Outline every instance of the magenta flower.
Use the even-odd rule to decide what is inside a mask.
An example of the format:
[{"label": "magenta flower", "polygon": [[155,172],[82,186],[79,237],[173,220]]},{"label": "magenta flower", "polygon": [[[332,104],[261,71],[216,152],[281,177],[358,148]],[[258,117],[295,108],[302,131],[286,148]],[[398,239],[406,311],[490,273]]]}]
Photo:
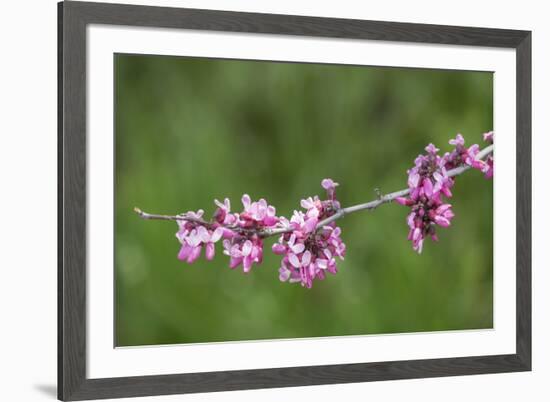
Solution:
[{"label": "magenta flower", "polygon": [[[215,256],[215,243],[223,238],[223,253],[229,257],[229,266],[232,270],[241,264],[245,273],[250,272],[254,264],[261,264],[263,257],[263,239],[280,233],[279,241],[272,246],[272,252],[283,257],[278,272],[280,281],[300,284],[311,289],[315,280],[325,280],[327,273],[334,274],[338,272],[336,257],[343,261],[347,249],[341,237],[341,229],[336,226],[335,219],[345,214],[363,209],[372,209],[393,198],[393,194],[388,194],[375,201],[342,209],[336,195],[337,183],[330,178],[322,179],[321,185],[326,191],[326,199],[322,200],[317,196],[308,197],[301,200],[300,204],[303,210],[295,210],[290,219],[276,216],[276,209],[262,198],[254,202],[247,193],[242,196],[243,211],[232,213],[230,200],[226,197],[223,202],[214,200],[217,207],[209,222],[203,218],[204,210],[172,216],[148,214],[136,208],[136,212],[146,219],[175,219],[179,227],[176,236],[181,246],[177,257],[181,260],[191,264],[199,258],[204,246],[206,260],[212,260]],[[438,242],[436,227],[449,227],[454,216],[451,204],[445,201],[453,196],[451,190],[455,183],[454,177],[467,169],[454,169],[460,167],[471,167],[484,173],[486,178],[493,177],[494,160],[491,146],[485,149],[481,158],[479,145],[474,144],[466,148],[464,136],[458,134],[448,142],[455,148],[441,156],[437,147],[431,143],[425,147],[425,154],[418,155],[414,161],[414,166],[407,171],[407,181],[408,187],[407,196],[395,197],[396,202],[409,208],[406,221],[409,228],[408,237],[414,250],[421,254],[426,237]],[[492,144],[494,139],[493,131],[482,134],[484,141]]]},{"label": "magenta flower", "polygon": [[343,242],[341,238],[341,228],[334,226],[324,226],[324,233],[328,244],[324,251],[328,250],[330,252],[332,249],[331,255],[333,254],[337,256],[342,260],[344,259],[346,251],[346,246]]},{"label": "magenta flower", "polygon": [[300,232],[303,234],[312,233],[316,228],[318,221],[318,213],[316,217],[312,212],[309,216],[301,211],[297,211],[295,210],[292,216],[290,221],[291,227],[295,230]]},{"label": "magenta flower", "polygon": [[[491,179],[493,176],[493,169],[494,161],[493,154],[492,154],[487,157],[487,158],[484,165],[481,170],[485,175],[486,179]],[[490,143],[491,145],[494,141],[494,133],[495,132],[492,131],[485,133],[484,132],[483,137],[484,141]]]},{"label": "magenta flower", "polygon": [[483,139],[484,141],[489,143],[492,144],[494,140],[494,132],[492,131],[490,131],[483,134]]},{"label": "magenta flower", "polygon": [[[202,242],[197,229],[198,224],[193,221],[194,220],[201,220],[204,213],[203,209],[196,212],[190,211],[181,215],[183,220],[178,220],[177,222],[179,229],[176,235],[181,245],[180,251],[178,254],[178,258],[183,261],[187,261],[189,263],[193,263],[200,255],[202,247]],[[184,217],[190,218],[191,220],[185,220]]]},{"label": "magenta flower", "polygon": [[335,200],[335,189],[339,184],[335,182],[331,179],[327,178],[322,180],[321,184],[323,188],[327,191],[328,198],[331,200]]},{"label": "magenta flower", "polygon": [[[450,162],[461,154],[445,154],[444,158],[438,155],[439,150],[432,143],[425,148],[427,155],[419,155],[415,160],[415,166],[408,171],[408,183],[410,192],[408,197],[398,197],[394,200],[399,204],[412,208],[406,220],[409,227],[408,239],[412,242],[414,250],[421,254],[423,247],[424,239],[429,235],[434,241],[438,240],[435,230],[436,225],[446,227],[450,225],[450,221],[453,216],[450,204],[443,204],[441,199],[442,195],[448,198],[452,197],[451,189],[454,184],[454,180],[448,176],[446,166],[450,166]],[[450,142],[457,149],[462,149],[464,142],[463,138],[459,133],[456,138]]]},{"label": "magenta flower", "polygon": [[279,278],[281,281],[300,282],[304,287],[311,288],[315,279],[323,280],[326,276],[326,272],[333,274],[337,273],[336,261],[334,256],[339,256],[343,261],[345,253],[345,246],[340,237],[341,232],[339,228],[334,228],[330,226],[326,226],[320,232],[313,235],[309,235],[303,248],[301,247],[302,243],[296,243],[294,239],[289,240],[292,246],[287,246],[286,250],[286,254],[283,259],[279,271]]},{"label": "magenta flower", "polygon": [[[451,220],[454,216],[450,204],[442,202],[441,196],[452,198],[451,188],[454,184],[454,179],[448,176],[447,170],[466,165],[485,173],[486,177],[492,177],[493,158],[491,154],[485,161],[477,159],[479,152],[479,147],[476,143],[466,149],[464,137],[458,133],[455,138],[450,140],[449,144],[454,146],[453,151],[445,153],[442,158],[436,153],[440,150],[430,143],[425,149],[428,155],[419,155],[415,160],[415,166],[408,170],[409,197],[396,197],[395,201],[400,204],[412,208],[406,220],[409,227],[408,239],[412,242],[414,251],[422,252],[424,239],[428,236],[437,242],[436,226],[447,227],[451,225]],[[484,139],[489,142],[493,142],[493,132],[484,133]]]},{"label": "magenta flower", "polygon": [[298,255],[304,252],[305,248],[305,244],[301,240],[297,240],[296,233],[292,233],[287,241],[285,241],[285,237],[284,235],[279,238],[279,242],[274,244],[272,247],[273,252],[278,255],[289,255],[291,254]]},{"label": "magenta flower", "polygon": [[[316,259],[316,265],[319,270],[326,270],[331,273],[334,274],[337,272],[336,261],[331,252],[329,248],[323,249],[323,255],[319,258]],[[342,254],[340,250],[338,254]],[[343,259],[343,255],[341,258]],[[345,253],[345,247],[344,250]]]},{"label": "magenta flower", "polygon": [[[449,197],[452,195],[450,190],[454,183],[452,179],[447,176],[447,171],[443,159],[436,153],[440,150],[430,143],[425,149],[429,153],[426,155],[419,155],[415,160],[415,166],[408,170],[408,184],[410,191],[410,196],[414,201],[424,196],[428,198],[438,198],[440,193]],[[397,200],[404,205],[403,200]]]},{"label": "magenta flower", "polygon": [[281,262],[281,266],[279,269],[279,280],[282,282],[297,283],[301,283],[301,276],[299,271],[294,269],[290,264],[286,256]]},{"label": "magenta flower", "polygon": [[335,213],[340,206],[335,197],[334,188],[338,185],[330,179],[324,179],[322,185],[327,191],[328,200],[322,201],[316,196],[301,200],[301,205],[307,212],[295,211],[290,221],[284,223],[291,231],[282,235],[277,243],[272,246],[273,253],[283,256],[279,270],[279,279],[284,282],[288,281],[292,283],[299,282],[306,288],[311,288],[315,279],[323,280],[326,276],[326,271],[334,275],[337,271],[335,255],[343,259],[345,254],[345,245],[340,237],[341,233],[340,228],[336,227],[334,222],[324,227],[318,227],[318,223]]},{"label": "magenta flower", "polygon": [[[244,212],[232,214],[230,200],[226,198],[223,203],[215,199],[217,208],[210,223],[202,219],[204,211],[191,212],[181,215],[182,219],[178,221],[179,229],[176,235],[182,246],[178,255],[179,259],[192,263],[198,259],[204,245],[206,249],[205,255],[208,260],[213,259],[215,254],[215,243],[224,237],[224,253],[230,257],[230,269],[242,264],[245,272],[249,272],[254,263],[261,263],[263,256],[263,242],[257,232],[274,227],[279,221],[274,207],[268,204],[265,198],[253,203],[249,196],[245,194],[242,198]],[[288,220],[284,220],[285,225]]]},{"label": "magenta flower", "polygon": [[435,144],[430,143],[429,145],[425,147],[426,152],[428,152],[428,154],[436,156],[439,151],[439,149],[438,148],[433,145]]},{"label": "magenta flower", "polygon": [[249,273],[254,263],[261,264],[263,257],[263,247],[262,240],[256,237],[252,240],[246,239],[240,239],[241,241],[236,243],[226,239],[223,243],[224,249],[224,254],[230,256],[230,268],[233,269],[242,264],[243,266],[243,270],[245,273]]},{"label": "magenta flower", "polygon": [[202,249],[202,245],[200,237],[197,229],[193,229],[183,237],[179,238],[182,245],[178,257],[180,260],[188,262],[190,264],[196,261],[199,257]]},{"label": "magenta flower", "polygon": [[444,227],[450,226],[451,220],[454,216],[450,204],[441,204],[432,200],[428,201],[424,199],[420,201],[412,206],[412,211],[407,218],[407,222],[409,229],[408,240],[412,241],[413,249],[419,253],[422,253],[424,239],[429,235],[434,242],[438,240],[435,227],[437,225]]},{"label": "magenta flower", "polygon": [[222,227],[218,227],[213,231],[207,230],[204,226],[200,226],[197,230],[199,236],[203,244],[205,244],[205,255],[208,260],[213,260],[215,253],[215,244],[222,236],[224,232]]},{"label": "magenta flower", "polygon": [[454,139],[449,140],[449,143],[450,145],[454,145],[456,147],[463,147],[465,143],[465,141],[463,137],[459,132]]},{"label": "magenta flower", "polygon": [[429,219],[434,222],[438,225],[444,227],[448,227],[451,223],[451,219],[455,216],[451,209],[451,204],[441,204],[437,208],[433,209],[433,208],[429,210],[428,215]]},{"label": "magenta flower", "polygon": [[479,144],[475,144],[466,149],[464,153],[463,151],[462,157],[464,164],[468,165],[474,168],[475,169],[480,170],[483,168],[484,162],[480,160],[476,159],[477,155],[479,152]]},{"label": "magenta flower", "polygon": [[231,205],[229,199],[225,197],[223,205],[217,198],[214,202],[218,207],[214,215],[214,219],[219,223],[225,225],[233,225],[236,221],[238,217],[238,214],[232,214],[230,210]]},{"label": "magenta flower", "polygon": [[494,161],[492,156],[489,156],[485,162],[485,163],[482,169],[481,170],[484,174],[485,172],[485,178],[490,179],[493,177],[493,165]]},{"label": "magenta flower", "polygon": [[[456,139],[448,141],[450,144],[455,146],[455,149],[450,153],[446,153],[444,157],[445,162],[445,166],[448,170],[459,166],[463,164],[484,172],[487,179],[492,177],[493,156],[489,155],[485,161],[477,159],[477,156],[479,152],[479,145],[475,144],[467,148],[464,146],[464,139],[461,134],[457,134]],[[483,134],[483,138],[485,142],[493,143],[494,134],[492,131]]]},{"label": "magenta flower", "polygon": [[242,196],[242,201],[244,208],[244,212],[240,214],[241,221],[239,224],[244,227],[255,226],[261,225],[267,227],[273,226],[279,221],[275,214],[276,212],[274,207],[267,204],[266,200],[263,198],[256,202],[252,202],[249,196],[246,194]]},{"label": "magenta flower", "polygon": [[302,268],[309,268],[311,261],[311,252],[307,249],[301,256],[301,258],[295,254],[291,253],[288,255],[290,264],[299,269]]},{"label": "magenta flower", "polygon": [[290,263],[300,274],[302,285],[308,288],[312,288],[312,283],[317,273],[316,272],[315,265],[312,261],[311,251],[307,250],[301,255],[301,258],[299,258],[293,254],[289,255],[288,259]]},{"label": "magenta flower", "polygon": [[206,247],[205,255],[208,260],[212,260],[215,253],[215,248],[214,244],[222,237],[223,230],[220,226],[213,230],[209,230],[204,226],[197,226],[189,230],[187,226],[194,223],[186,222],[182,224],[180,222],[180,230],[176,235],[182,246],[178,255],[178,258],[191,264],[199,258],[203,245],[207,246]]},{"label": "magenta flower", "polygon": [[452,193],[450,189],[451,189],[454,184],[454,180],[447,175],[447,171],[445,167],[441,167],[442,170],[434,172],[432,177],[435,182],[433,190],[433,193],[441,193],[450,199],[452,197]]}]

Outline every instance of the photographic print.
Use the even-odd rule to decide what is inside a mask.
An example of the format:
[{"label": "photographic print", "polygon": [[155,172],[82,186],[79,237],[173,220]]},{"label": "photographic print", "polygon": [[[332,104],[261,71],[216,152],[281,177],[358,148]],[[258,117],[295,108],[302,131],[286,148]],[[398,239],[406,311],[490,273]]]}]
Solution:
[{"label": "photographic print", "polygon": [[400,68],[124,54],[115,54],[115,347],[391,334],[400,333],[492,329],[493,325],[493,72]]}]

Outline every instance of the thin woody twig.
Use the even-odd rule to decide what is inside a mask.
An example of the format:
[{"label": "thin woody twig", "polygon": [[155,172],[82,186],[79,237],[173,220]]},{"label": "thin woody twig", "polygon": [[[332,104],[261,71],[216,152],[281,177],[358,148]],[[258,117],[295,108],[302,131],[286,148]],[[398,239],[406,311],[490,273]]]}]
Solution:
[{"label": "thin woody twig", "polygon": [[[355,205],[337,210],[333,215],[321,221],[317,225],[318,230],[341,218],[351,213],[363,210],[372,210],[383,204],[391,202],[397,198],[408,195],[410,191],[408,188],[383,195],[379,195],[377,199],[369,202]],[[148,219],[178,221],[185,221],[197,223],[209,227],[212,223],[199,219],[182,215],[169,215],[149,214],[136,207],[134,210],[142,219]],[[256,232],[262,238],[283,234],[292,231],[292,229],[280,227],[280,228],[266,229]],[[447,172],[448,177],[455,177],[472,168],[467,165],[462,165]],[[476,154],[476,159],[481,160],[485,158],[494,151],[494,145],[490,145]],[[250,232],[250,229],[243,229],[231,226],[226,228],[233,230]]]},{"label": "thin woody twig", "polygon": [[135,206],[134,210],[142,219],[158,220],[181,221],[185,221],[192,222],[204,225],[209,225],[210,223],[202,219],[199,219],[187,216],[185,214],[179,215],[169,215],[153,214],[147,213],[143,211],[139,208]]}]

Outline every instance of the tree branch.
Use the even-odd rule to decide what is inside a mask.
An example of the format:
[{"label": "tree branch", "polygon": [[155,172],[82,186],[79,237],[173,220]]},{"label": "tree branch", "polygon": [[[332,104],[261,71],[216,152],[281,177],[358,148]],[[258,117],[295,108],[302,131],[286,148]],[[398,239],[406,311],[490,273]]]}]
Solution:
[{"label": "tree branch", "polygon": [[[410,191],[409,188],[378,196],[378,199],[365,203],[355,205],[337,210],[334,214],[318,223],[317,230],[339,219],[348,214],[363,210],[372,210],[385,203],[389,203],[399,197],[407,196]],[[211,227],[213,223],[198,219],[186,216],[185,214],[177,215],[169,215],[149,214],[136,207],[134,210],[141,218],[146,219],[194,222],[206,226],[207,228]],[[263,238],[282,234],[293,231],[291,228],[282,228],[266,229],[257,232],[257,234]],[[447,172],[448,177],[455,177],[471,169],[469,165],[462,165]],[[494,145],[489,145],[476,155],[476,160],[482,160],[494,152]],[[244,229],[232,226],[226,228],[237,231],[250,232],[250,229]]]},{"label": "tree branch", "polygon": [[169,215],[153,214],[147,213],[143,211],[139,208],[135,206],[134,210],[142,219],[158,220],[181,221],[185,221],[197,223],[203,225],[210,225],[210,223],[201,219],[190,217],[184,214],[178,215]]}]

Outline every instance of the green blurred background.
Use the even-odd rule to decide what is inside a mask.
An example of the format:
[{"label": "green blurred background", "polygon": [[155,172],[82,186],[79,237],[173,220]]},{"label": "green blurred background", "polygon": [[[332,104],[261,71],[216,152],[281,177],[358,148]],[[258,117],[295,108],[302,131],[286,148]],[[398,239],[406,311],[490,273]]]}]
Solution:
[{"label": "green blurred background", "polygon": [[312,289],[278,281],[279,257],[271,253],[272,238],[266,241],[265,262],[247,275],[230,269],[218,243],[216,259],[188,265],[176,259],[179,249],[174,222],[140,220],[132,210],[135,205],[148,212],[173,214],[203,208],[209,217],[215,208],[212,199],[230,197],[234,210],[241,210],[240,196],[247,192],[254,200],[263,197],[277,207],[277,214],[289,216],[303,197],[323,193],[319,181],[328,176],[341,184],[336,194],[344,206],[375,199],[375,187],[386,193],[406,187],[406,171],[429,141],[446,151],[448,140],[460,131],[468,143],[481,142],[481,133],[492,129],[492,73],[164,57],[116,54],[116,237],[115,241],[116,299],[116,345],[121,346],[447,330],[492,327],[492,182],[485,180],[480,172],[468,172],[457,180],[452,201],[456,216],[450,229],[439,229],[440,243],[425,242],[424,252],[417,256],[407,239],[406,208],[396,204],[383,206],[373,212],[358,212],[339,221],[348,250],[346,260],[339,263],[340,273],[315,283]]}]

